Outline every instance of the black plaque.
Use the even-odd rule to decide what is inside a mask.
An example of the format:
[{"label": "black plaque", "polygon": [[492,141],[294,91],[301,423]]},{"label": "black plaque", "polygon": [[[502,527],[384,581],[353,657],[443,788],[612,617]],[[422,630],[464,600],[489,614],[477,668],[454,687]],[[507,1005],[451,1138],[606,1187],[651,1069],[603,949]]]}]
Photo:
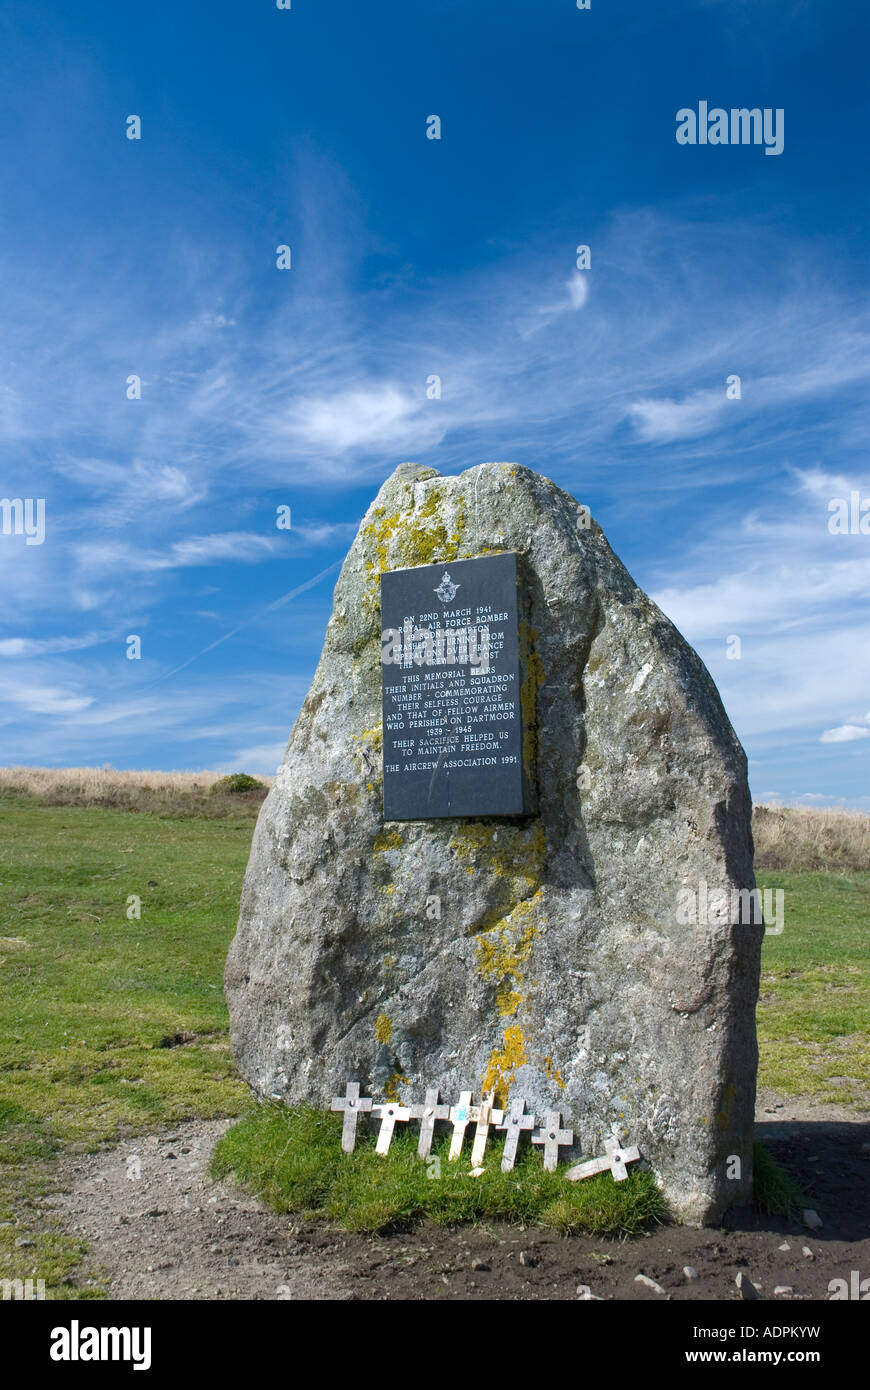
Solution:
[{"label": "black plaque", "polygon": [[524,765],[516,553],[500,554],[388,572],[381,575],[384,819],[395,820],[526,814],[529,808]]}]

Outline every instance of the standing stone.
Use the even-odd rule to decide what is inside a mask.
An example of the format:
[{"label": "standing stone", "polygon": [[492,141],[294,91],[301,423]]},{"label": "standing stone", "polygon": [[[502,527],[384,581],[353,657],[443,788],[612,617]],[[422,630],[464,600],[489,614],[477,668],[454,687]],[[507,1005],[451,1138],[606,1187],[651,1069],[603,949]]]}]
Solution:
[{"label": "standing stone", "polygon": [[[386,481],[365,517],[340,573],[320,663],[293,730],[282,767],[258,818],[226,980],[234,1051],[240,1070],[257,1094],[327,1107],[350,1075],[377,1097],[412,1104],[436,1082],[444,1095],[492,1090],[500,1107],[521,1096],[533,1111],[561,1110],[576,1139],[562,1161],[599,1153],[608,1135],[627,1134],[653,1166],[673,1211],[687,1222],[715,1221],[728,1204],[749,1198],[757,1050],[754,1023],[762,927],[738,923],[732,891],[755,888],[745,758],[706,668],[671,623],[632,580],[583,506],[548,480],[523,466],[490,463],[451,478],[405,463]],[[523,708],[532,755],[534,815],[383,822],[379,575],[387,570],[454,561],[502,551],[518,554]]]}]

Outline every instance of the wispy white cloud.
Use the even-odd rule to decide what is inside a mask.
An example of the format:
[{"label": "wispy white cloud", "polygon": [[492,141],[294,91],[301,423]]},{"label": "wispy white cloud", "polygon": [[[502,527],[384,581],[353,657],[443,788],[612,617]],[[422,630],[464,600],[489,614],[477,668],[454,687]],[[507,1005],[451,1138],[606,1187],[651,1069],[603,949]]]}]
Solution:
[{"label": "wispy white cloud", "polygon": [[0,639],[0,658],[27,658],[82,650],[93,647],[109,640],[106,634],[88,633],[77,637],[63,637],[39,639],[27,638],[12,638]]},{"label": "wispy white cloud", "polygon": [[254,775],[266,777],[275,776],[283,760],[287,743],[287,736],[270,743],[264,743],[237,749],[231,757],[216,769],[221,772],[246,771]]},{"label": "wispy white cloud", "polygon": [[73,689],[38,683],[29,684],[28,682],[5,679],[3,690],[3,703],[18,707],[27,713],[50,716],[80,714],[94,704],[93,696],[79,693]]},{"label": "wispy white cloud", "polygon": [[[154,503],[167,503],[183,512],[199,501],[208,493],[205,479],[196,479],[179,467],[171,464],[150,462],[138,457],[125,464],[109,459],[94,457],[77,457],[61,451],[53,461],[53,471],[87,491],[88,501],[106,493],[110,500],[103,515],[103,524],[118,524],[127,519],[132,512],[139,511]],[[96,505],[88,514],[90,524],[95,524],[100,513]]]},{"label": "wispy white cloud", "polygon": [[747,380],[747,392],[735,400],[725,393],[729,377],[740,373],[730,373],[722,378],[720,388],[695,391],[680,401],[669,399],[642,399],[628,404],[627,412],[639,437],[643,442],[660,443],[703,436],[729,423],[736,423],[742,415],[752,420],[762,413],[784,407],[794,400],[806,404],[835,390],[867,382],[870,378],[870,338],[862,335],[846,335],[846,341],[841,340],[837,356],[833,362],[818,363],[810,369],[792,371],[776,376],[751,377]]},{"label": "wispy white cloud", "polygon": [[355,536],[358,527],[355,521],[348,522],[304,524],[293,527],[293,535],[306,546],[313,548],[337,544],[349,544]]},{"label": "wispy white cloud", "polygon": [[[160,766],[169,769],[213,768],[271,774],[283,755],[282,736],[286,744],[287,703],[301,703],[308,683],[306,677],[275,677],[274,670],[248,670],[243,688],[234,675],[174,678],[155,688],[142,684],[145,674],[136,663],[76,660],[73,656],[31,661],[14,681],[5,677],[0,686],[0,761],[44,765],[100,766],[107,761],[118,767],[158,765],[141,750],[160,745]],[[258,692],[253,713],[249,692]],[[251,731],[266,736],[253,744]],[[228,759],[226,749],[239,750]],[[271,756],[281,746],[274,764]]]},{"label": "wispy white cloud", "polygon": [[547,327],[566,313],[577,311],[585,305],[589,296],[589,271],[575,271],[571,278],[563,285],[561,296],[544,304],[532,306],[518,326],[521,338],[528,340],[532,335]]},{"label": "wispy white cloud", "polygon": [[629,403],[627,412],[634,425],[638,437],[645,442],[665,442],[707,434],[718,425],[725,409],[738,407],[738,403],[726,400],[724,383],[720,391],[707,390],[697,392],[683,401],[647,399]]},{"label": "wispy white cloud", "polygon": [[848,724],[825,731],[818,740],[822,743],[840,743],[851,742],[870,737],[870,727]]},{"label": "wispy white cloud", "polygon": [[[434,411],[425,409],[426,401],[422,388],[417,399],[394,383],[374,381],[328,397],[303,399],[286,414],[286,438],[301,448],[318,450],[333,456],[352,449],[393,448],[422,443],[429,447],[443,437],[444,427]],[[280,423],[275,419],[274,427],[280,430]]]},{"label": "wispy white cloud", "polygon": [[[747,511],[742,508],[744,493],[685,528],[681,553],[656,566],[663,582],[648,585],[656,601],[699,651],[713,674],[737,733],[751,746],[772,748],[790,740],[798,763],[800,747],[862,742],[862,719],[854,713],[864,705],[870,684],[870,645],[865,638],[870,618],[870,547],[860,538],[833,536],[828,530],[827,499],[870,483],[870,475],[831,473],[819,467],[786,473],[787,485],[770,491]],[[740,638],[739,659],[729,657],[728,638]]]},{"label": "wispy white cloud", "polygon": [[276,539],[253,533],[227,533],[222,535],[196,536],[176,542],[166,551],[140,550],[122,542],[98,541],[74,545],[73,552],[82,570],[89,574],[107,570],[111,571],[124,570],[148,572],[226,562],[255,563],[275,553],[280,543]]}]

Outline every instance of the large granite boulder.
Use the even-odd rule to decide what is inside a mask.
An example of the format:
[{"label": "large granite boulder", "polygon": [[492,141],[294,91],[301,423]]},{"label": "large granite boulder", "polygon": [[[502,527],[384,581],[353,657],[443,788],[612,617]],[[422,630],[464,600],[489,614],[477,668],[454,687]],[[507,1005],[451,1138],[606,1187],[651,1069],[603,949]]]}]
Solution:
[{"label": "large granite boulder", "polygon": [[[749,799],[744,755],[705,666],[665,616],[634,583],[583,506],[549,480],[521,466],[489,463],[451,478],[405,463],[386,481],[362,522],[339,577],[320,662],[290,738],[285,760],[258,820],[226,976],[234,1052],[242,1074],[259,1096],[326,1106],[351,1077],[377,1098],[419,1099],[436,1082],[451,1102],[462,1088],[495,1088],[501,1101],[522,1095],[538,1113],[556,1107],[575,1131],[574,1156],[599,1154],[611,1132],[637,1145],[653,1165],[675,1214],[689,1223],[708,1221],[749,1194],[757,1051],[754,1020],[762,927],[738,922],[733,893],[754,887]],[[468,558],[500,549],[522,556],[527,712],[533,723],[537,814],[525,818],[383,822],[379,576],[384,570]]]}]

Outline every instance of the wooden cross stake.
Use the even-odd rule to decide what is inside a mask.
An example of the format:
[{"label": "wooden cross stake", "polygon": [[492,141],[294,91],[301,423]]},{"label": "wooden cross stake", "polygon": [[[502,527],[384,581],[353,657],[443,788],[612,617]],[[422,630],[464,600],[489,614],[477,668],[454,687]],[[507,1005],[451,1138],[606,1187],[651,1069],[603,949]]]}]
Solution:
[{"label": "wooden cross stake", "polygon": [[348,1154],[354,1151],[356,1136],[358,1114],[372,1111],[372,1100],[368,1098],[360,1098],[360,1084],[356,1082],[347,1082],[345,1097],[337,1097],[332,1100],[331,1111],[344,1111],[342,1134],[342,1150]]},{"label": "wooden cross stake", "polygon": [[388,1153],[396,1122],[408,1122],[411,1118],[411,1110],[402,1106],[397,1103],[391,1102],[372,1105],[372,1116],[381,1119],[381,1126],[376,1145],[376,1152],[383,1157]]},{"label": "wooden cross stake", "polygon": [[410,1107],[411,1119],[421,1120],[421,1125],[418,1149],[418,1156],[425,1161],[429,1155],[433,1139],[435,1122],[439,1120],[449,1120],[451,1107],[447,1103],[439,1104],[439,1087],[427,1089],[425,1101],[422,1105],[418,1103]]},{"label": "wooden cross stake", "polygon": [[609,1136],[604,1142],[606,1155],[577,1165],[568,1170],[565,1175],[568,1180],[574,1181],[586,1178],[609,1169],[615,1181],[624,1181],[628,1175],[626,1164],[640,1160],[641,1154],[636,1146],[623,1147],[615,1136]]},{"label": "wooden cross stake", "polygon": [[453,1133],[448,1158],[449,1162],[459,1158],[464,1140],[466,1128],[471,1119],[471,1105],[472,1091],[462,1091],[460,1095],[458,1105],[450,1108],[449,1118],[453,1125]]},{"label": "wooden cross stake", "polygon": [[503,1123],[498,1124],[497,1128],[506,1130],[506,1136],[501,1168],[505,1172],[511,1171],[514,1167],[521,1130],[530,1130],[534,1128],[536,1121],[535,1114],[525,1114],[525,1099],[514,1099],[511,1103],[510,1113]]},{"label": "wooden cross stake", "polygon": [[495,1093],[493,1089],[483,1095],[481,1106],[471,1107],[471,1118],[476,1118],[477,1122],[471,1158],[471,1165],[473,1169],[482,1166],[488,1139],[490,1126],[500,1124],[504,1118],[504,1110],[494,1108]]},{"label": "wooden cross stake", "polygon": [[557,1167],[559,1146],[573,1144],[573,1131],[560,1129],[561,1111],[546,1111],[544,1126],[532,1135],[532,1143],[544,1145],[544,1169],[552,1171]]}]

